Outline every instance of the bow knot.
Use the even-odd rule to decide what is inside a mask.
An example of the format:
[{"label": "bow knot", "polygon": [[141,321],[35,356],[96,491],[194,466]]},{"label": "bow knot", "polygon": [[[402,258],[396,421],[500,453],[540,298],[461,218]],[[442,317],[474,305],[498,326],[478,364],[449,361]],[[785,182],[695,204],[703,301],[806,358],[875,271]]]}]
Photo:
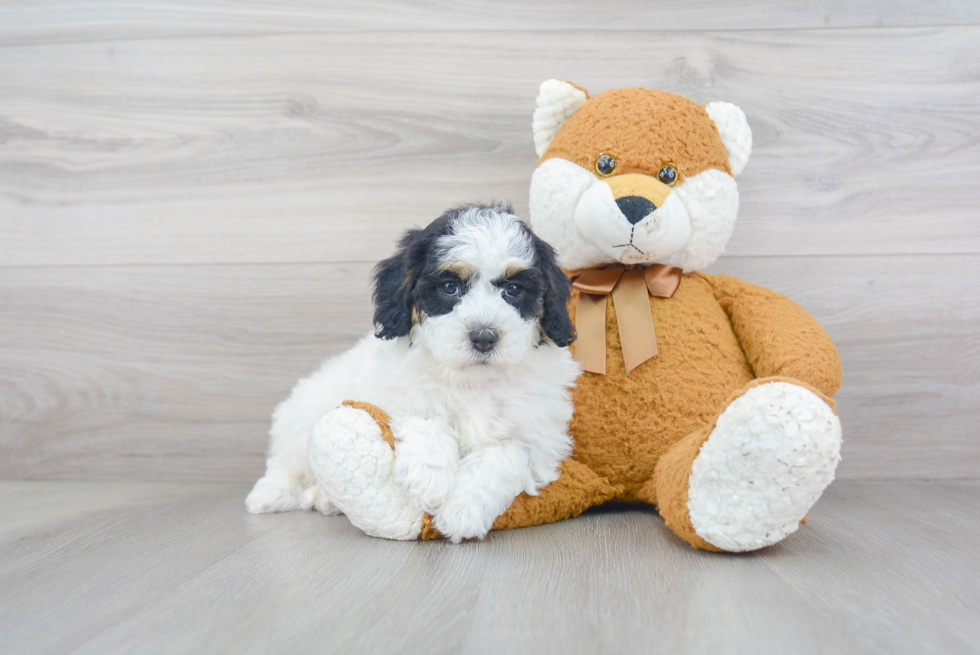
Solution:
[{"label": "bow knot", "polygon": [[580,292],[576,307],[576,329],[578,337],[575,347],[576,357],[584,370],[605,375],[606,346],[605,339],[605,320],[607,297],[612,296],[616,312],[627,375],[641,364],[657,355],[656,338],[648,296],[670,298],[679,286],[683,269],[656,263],[647,267],[612,264],[581,271],[573,275],[573,287]]}]

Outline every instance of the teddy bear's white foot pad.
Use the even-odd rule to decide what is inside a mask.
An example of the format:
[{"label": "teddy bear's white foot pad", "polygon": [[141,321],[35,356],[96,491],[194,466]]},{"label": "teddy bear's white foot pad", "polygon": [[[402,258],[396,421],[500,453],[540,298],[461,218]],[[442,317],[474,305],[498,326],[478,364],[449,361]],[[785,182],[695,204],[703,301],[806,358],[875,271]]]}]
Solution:
[{"label": "teddy bear's white foot pad", "polygon": [[735,399],[720,416],[709,438],[702,446],[693,464],[689,482],[689,515],[695,531],[707,542],[726,551],[750,551],[776,543],[794,531],[831,481],[840,458],[841,426],[838,418],[824,400],[801,386],[783,382],[773,382],[754,387]]},{"label": "teddy bear's white foot pad", "polygon": [[323,417],[315,426],[312,434],[310,458],[312,470],[323,493],[330,503],[345,514],[354,525],[369,535],[390,539],[409,540],[417,538],[422,528],[423,513],[393,476],[394,452],[382,436],[381,429],[373,418],[363,410],[342,406]]}]

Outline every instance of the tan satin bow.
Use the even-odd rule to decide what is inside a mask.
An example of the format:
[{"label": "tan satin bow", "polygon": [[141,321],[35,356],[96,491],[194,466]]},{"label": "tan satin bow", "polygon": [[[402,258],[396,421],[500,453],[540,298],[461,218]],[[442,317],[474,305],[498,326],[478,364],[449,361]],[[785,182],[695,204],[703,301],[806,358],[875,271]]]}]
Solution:
[{"label": "tan satin bow", "polygon": [[576,307],[576,332],[575,355],[583,370],[601,374],[606,372],[605,320],[607,297],[612,295],[616,313],[627,375],[640,364],[657,355],[656,337],[648,296],[670,298],[679,286],[683,269],[655,263],[645,268],[613,264],[584,270],[573,275],[573,287],[580,291]]}]

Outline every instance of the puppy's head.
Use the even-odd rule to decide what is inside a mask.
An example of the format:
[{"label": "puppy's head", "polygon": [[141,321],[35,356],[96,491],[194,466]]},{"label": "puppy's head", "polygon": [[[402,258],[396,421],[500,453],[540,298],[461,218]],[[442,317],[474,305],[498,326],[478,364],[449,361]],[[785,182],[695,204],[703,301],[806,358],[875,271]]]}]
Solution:
[{"label": "puppy's head", "polygon": [[550,246],[536,237],[506,206],[466,205],[449,211],[425,228],[410,230],[401,238],[397,254],[379,264],[375,271],[375,334],[384,340],[411,335],[413,345],[427,348],[442,365],[460,372],[468,371],[481,376],[499,374],[521,360],[543,341],[565,348],[574,338],[574,330],[566,309],[570,286]]}]

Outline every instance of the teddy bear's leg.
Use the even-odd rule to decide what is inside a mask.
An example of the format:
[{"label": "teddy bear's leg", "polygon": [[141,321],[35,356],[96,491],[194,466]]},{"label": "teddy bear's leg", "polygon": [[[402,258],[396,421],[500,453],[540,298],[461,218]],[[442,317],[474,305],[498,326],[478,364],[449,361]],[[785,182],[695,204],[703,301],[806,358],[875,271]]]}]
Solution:
[{"label": "teddy bear's leg", "polygon": [[[610,484],[606,479],[599,476],[585,465],[572,459],[562,461],[560,477],[539,491],[538,495],[520,494],[505,512],[497,518],[491,530],[506,530],[550,523],[577,516],[588,508],[602,504],[622,494],[624,487]],[[430,516],[425,515],[420,539],[438,539],[443,537],[434,527]]]},{"label": "teddy bear's leg", "polygon": [[611,500],[623,492],[623,488],[609,483],[606,479],[599,476],[585,465],[572,459],[562,461],[560,477],[539,491],[538,495],[520,494],[511,505],[494,523],[492,530],[505,530],[549,523],[577,516],[587,509]]},{"label": "teddy bear's leg", "polygon": [[642,495],[656,504],[668,527],[695,548],[719,551],[750,551],[774,544],[796,530],[832,479],[840,458],[841,426],[829,400],[820,393],[794,381],[778,378],[758,379],[741,391],[711,424],[679,441],[658,462],[653,480],[646,484]]},{"label": "teddy bear's leg", "polygon": [[[377,407],[366,403],[345,401],[341,407],[327,414],[314,427],[311,443],[311,465],[323,498],[341,510],[355,526],[372,536],[394,539],[441,539],[442,535],[433,527],[431,516],[423,512],[394,476],[394,437],[389,427],[389,416]],[[534,496],[524,493],[518,496],[507,510],[492,526],[495,531],[549,523],[576,516],[590,507],[601,504],[622,493],[622,487],[610,484],[583,464],[570,459],[563,462],[561,476]]]},{"label": "teddy bear's leg", "polygon": [[419,538],[423,528],[423,512],[394,477],[394,438],[388,425],[388,415],[370,404],[345,401],[343,405],[324,416],[313,428],[310,455],[311,465],[319,487],[328,500],[345,514],[354,525],[369,535],[390,539],[409,540]]}]

